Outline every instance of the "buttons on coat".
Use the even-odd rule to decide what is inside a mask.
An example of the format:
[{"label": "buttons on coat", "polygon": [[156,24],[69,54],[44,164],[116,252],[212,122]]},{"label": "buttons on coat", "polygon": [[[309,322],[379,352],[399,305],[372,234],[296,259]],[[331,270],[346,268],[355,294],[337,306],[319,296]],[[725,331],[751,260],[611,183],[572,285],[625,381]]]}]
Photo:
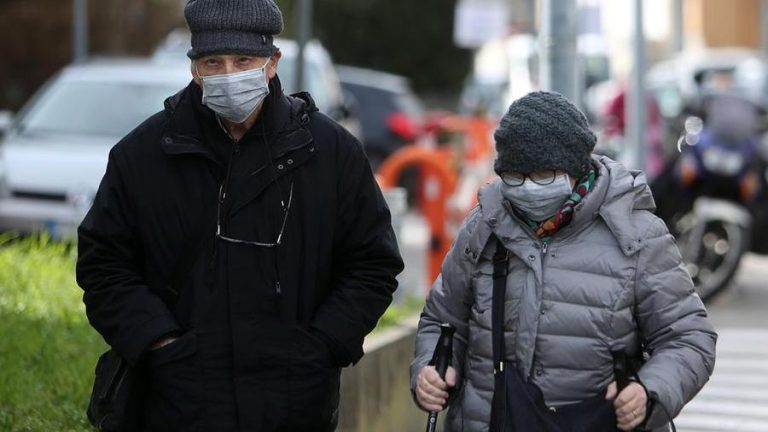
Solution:
[{"label": "buttons on coat", "polygon": [[534,261],[536,260],[536,256],[532,254],[528,256],[529,261],[533,262]]},{"label": "buttons on coat", "polygon": [[289,159],[285,162],[289,165],[292,165],[294,163],[293,159]]},{"label": "buttons on coat", "polygon": [[164,143],[167,144],[171,144],[173,143],[173,139],[169,137],[164,137],[163,140]]},{"label": "buttons on coat", "polygon": [[494,218],[490,218],[488,222],[489,222],[490,226],[496,226],[498,221],[497,222],[497,218],[493,217]]},{"label": "buttons on coat", "polygon": [[280,170],[283,170],[284,169],[284,165],[282,164],[280,164],[276,167]]}]

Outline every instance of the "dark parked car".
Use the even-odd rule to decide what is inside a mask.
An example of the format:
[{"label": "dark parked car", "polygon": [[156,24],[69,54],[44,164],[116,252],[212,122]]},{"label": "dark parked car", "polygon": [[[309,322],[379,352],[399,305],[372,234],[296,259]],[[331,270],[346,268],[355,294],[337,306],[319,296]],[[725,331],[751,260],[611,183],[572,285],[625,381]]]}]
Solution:
[{"label": "dark parked car", "polygon": [[362,126],[362,140],[371,164],[376,169],[385,158],[403,146],[414,142],[423,133],[424,109],[422,104],[411,88],[407,78],[384,72],[348,66],[338,66],[337,69],[343,90],[349,93],[357,100],[356,110]]}]

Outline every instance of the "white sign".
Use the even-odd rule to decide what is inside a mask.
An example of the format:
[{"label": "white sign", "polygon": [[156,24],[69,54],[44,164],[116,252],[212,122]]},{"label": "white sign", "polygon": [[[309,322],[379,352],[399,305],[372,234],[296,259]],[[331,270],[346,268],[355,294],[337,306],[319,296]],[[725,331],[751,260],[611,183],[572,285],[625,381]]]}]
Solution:
[{"label": "white sign", "polygon": [[457,46],[464,48],[476,48],[481,46],[487,41],[505,36],[508,28],[509,8],[506,4],[498,0],[460,0],[456,7],[454,26],[454,41]]}]

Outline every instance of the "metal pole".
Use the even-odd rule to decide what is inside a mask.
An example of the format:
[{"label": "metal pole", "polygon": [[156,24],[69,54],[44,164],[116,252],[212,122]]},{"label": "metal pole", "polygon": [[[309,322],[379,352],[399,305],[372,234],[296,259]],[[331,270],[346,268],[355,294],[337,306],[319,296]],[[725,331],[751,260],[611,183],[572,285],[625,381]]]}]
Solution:
[{"label": "metal pole", "polygon": [[761,48],[764,53],[768,53],[768,0],[761,0],[760,5],[761,41]]},{"label": "metal pole", "polygon": [[72,39],[72,53],[74,62],[82,62],[87,58],[88,54],[88,0],[73,0],[73,15],[72,30],[73,34]]},{"label": "metal pole", "polygon": [[645,41],[643,29],[643,0],[634,0],[634,18],[635,34],[633,46],[633,52],[634,62],[628,89],[626,103],[627,117],[627,135],[630,145],[634,146],[635,152],[635,168],[645,171],[647,159],[647,145],[645,136],[646,114],[644,75],[646,61],[645,56]]},{"label": "metal pole", "polygon": [[[684,0],[672,0],[672,49],[673,53],[679,53],[683,51],[684,47],[684,15],[683,6]],[[766,2],[763,0],[763,5]]]},{"label": "metal pole", "polygon": [[541,0],[541,30],[539,42],[541,50],[540,63],[540,81],[542,89],[559,92],[572,101],[576,102],[576,76],[577,60],[576,56],[577,30],[577,20],[575,4],[575,0]]},{"label": "metal pole", "polygon": [[298,36],[297,40],[298,46],[298,51],[296,61],[296,73],[294,87],[294,91],[299,91],[304,90],[304,86],[305,64],[304,59],[305,47],[311,36],[312,32],[313,0],[300,0],[297,12],[297,20]]}]

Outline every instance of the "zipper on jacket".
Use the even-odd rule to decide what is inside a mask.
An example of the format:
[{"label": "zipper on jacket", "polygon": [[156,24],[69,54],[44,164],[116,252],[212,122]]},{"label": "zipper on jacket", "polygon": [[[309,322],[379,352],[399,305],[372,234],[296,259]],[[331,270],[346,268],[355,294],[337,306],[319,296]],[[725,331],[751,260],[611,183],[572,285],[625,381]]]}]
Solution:
[{"label": "zipper on jacket", "polygon": [[[231,141],[233,148],[231,156],[228,162],[225,177],[220,187],[220,194],[217,198],[217,231],[214,235],[218,236],[222,223],[222,219],[221,210],[226,200],[231,174],[233,164],[240,151],[238,143],[228,135]],[[213,249],[209,266],[209,270],[214,270],[217,259],[219,246],[218,238],[214,238]]]},{"label": "zipper on jacket", "polygon": [[550,243],[546,241],[542,241],[541,254],[543,258],[547,253],[549,244]]}]

